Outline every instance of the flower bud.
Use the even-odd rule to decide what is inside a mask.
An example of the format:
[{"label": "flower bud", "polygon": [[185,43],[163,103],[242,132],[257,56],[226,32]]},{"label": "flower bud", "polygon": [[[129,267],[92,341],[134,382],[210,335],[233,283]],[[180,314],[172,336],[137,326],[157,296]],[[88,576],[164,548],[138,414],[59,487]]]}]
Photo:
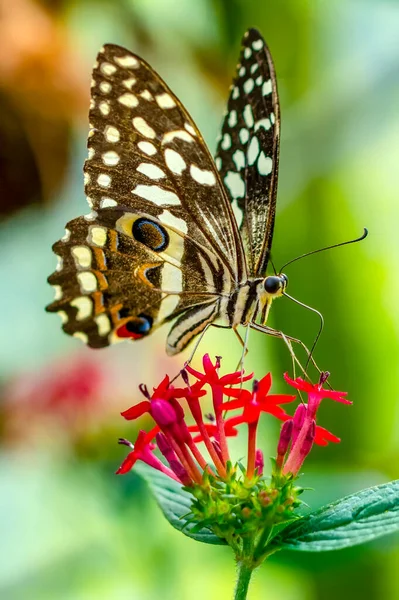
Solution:
[{"label": "flower bud", "polygon": [[279,441],[278,442],[276,463],[278,468],[281,469],[286,454],[290,443],[292,438],[293,425],[293,421],[294,420],[290,419],[283,424],[281,428]]},{"label": "flower bud", "polygon": [[172,460],[176,459],[177,461],[177,457],[174,451],[170,445],[165,435],[161,433],[156,434],[156,439],[158,447],[158,448],[162,454],[166,459],[169,463],[171,459]]},{"label": "flower bud", "polygon": [[315,437],[316,429],[316,424],[315,420],[313,420],[310,426],[304,441],[300,450],[301,455],[304,459],[309,453],[313,445]]},{"label": "flower bud", "polygon": [[157,424],[161,427],[167,427],[171,425],[176,422],[177,418],[176,412],[169,402],[162,399],[152,399],[151,402],[151,414]]},{"label": "flower bud", "polygon": [[185,468],[184,468],[178,460],[171,460],[169,464],[171,469],[174,473],[179,479],[182,483],[183,485],[188,487],[192,485],[193,483]]},{"label": "flower bud", "polygon": [[255,455],[255,469],[257,469],[257,473],[259,477],[263,475],[264,463],[264,458],[262,450],[258,449],[257,448]]},{"label": "flower bud", "polygon": [[294,445],[301,429],[304,423],[307,413],[307,404],[299,404],[294,414],[293,419],[292,442],[293,446]]},{"label": "flower bud", "polygon": [[279,441],[278,442],[277,455],[285,455],[288,449],[291,439],[293,427],[293,421],[294,420],[290,419],[283,424],[281,428]]}]

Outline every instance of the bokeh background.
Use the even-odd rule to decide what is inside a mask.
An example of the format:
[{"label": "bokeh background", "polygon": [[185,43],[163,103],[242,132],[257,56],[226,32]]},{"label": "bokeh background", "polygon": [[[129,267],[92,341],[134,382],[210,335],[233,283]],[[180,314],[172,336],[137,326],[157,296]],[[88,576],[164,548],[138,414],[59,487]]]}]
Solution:
[{"label": "bokeh background", "polygon": [[[365,242],[310,257],[287,268],[291,294],[322,311],[326,325],[315,355],[320,366],[331,371],[334,388],[348,390],[354,407],[324,403],[320,422],[342,438],[341,445],[315,449],[307,463],[303,483],[315,489],[305,496],[312,509],[352,491],[399,477],[398,343],[399,251],[398,221],[399,157],[399,4],[393,0],[285,0],[12,0],[0,0],[0,312],[1,318],[0,597],[9,600],[151,600],[158,599],[223,600],[231,597],[235,567],[229,549],[198,544],[171,529],[136,475],[113,476],[126,451],[115,444],[119,435],[135,439],[136,425],[127,425],[118,413],[138,400],[137,383],[155,385],[165,372],[176,373],[184,359],[170,360],[163,353],[165,329],[137,344],[121,344],[109,350],[91,351],[62,333],[56,316],[43,312],[53,293],[45,278],[56,266],[50,245],[63,234],[64,222],[88,211],[83,194],[82,167],[85,156],[91,66],[103,42],[119,42],[142,56],[156,68],[188,107],[213,152],[243,32],[250,25],[260,29],[271,48],[277,70],[283,117],[279,195],[273,256],[277,266],[308,250],[358,236],[367,225],[371,233]],[[250,595],[251,600],[390,599],[399,598],[398,538],[392,537],[352,550],[321,554],[279,553],[258,571]],[[272,369],[276,391],[285,391],[281,373],[291,365],[284,343],[253,333],[246,365],[260,376]],[[271,324],[311,344],[319,325],[316,316],[284,299],[274,304]],[[232,332],[213,331],[204,340],[201,350],[223,355],[225,368],[234,367],[241,352]],[[267,457],[274,453],[279,424],[264,420],[261,441]]]}]

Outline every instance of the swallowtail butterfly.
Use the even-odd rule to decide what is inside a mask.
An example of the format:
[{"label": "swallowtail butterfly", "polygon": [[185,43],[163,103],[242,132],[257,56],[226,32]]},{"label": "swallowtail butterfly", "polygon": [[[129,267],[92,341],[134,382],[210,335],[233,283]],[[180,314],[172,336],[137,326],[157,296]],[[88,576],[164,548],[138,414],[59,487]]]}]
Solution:
[{"label": "swallowtail butterfly", "polygon": [[[84,166],[85,190],[92,212],[67,223],[65,236],[52,247],[59,260],[57,268],[47,281],[55,287],[56,298],[46,309],[62,316],[64,332],[84,340],[92,348],[99,348],[127,338],[134,340],[142,338],[167,321],[174,321],[167,338],[166,347],[169,356],[182,351],[191,340],[217,319],[233,329],[241,324],[270,331],[265,325],[272,300],[283,294],[288,281],[284,274],[265,276],[272,240],[276,201],[279,146],[280,115],[275,72],[270,52],[258,31],[251,29],[246,32],[214,161],[198,129],[184,107],[160,77],[145,61],[121,47],[109,44],[100,51],[93,72],[87,159]],[[233,211],[234,204],[243,221],[237,223]]]}]

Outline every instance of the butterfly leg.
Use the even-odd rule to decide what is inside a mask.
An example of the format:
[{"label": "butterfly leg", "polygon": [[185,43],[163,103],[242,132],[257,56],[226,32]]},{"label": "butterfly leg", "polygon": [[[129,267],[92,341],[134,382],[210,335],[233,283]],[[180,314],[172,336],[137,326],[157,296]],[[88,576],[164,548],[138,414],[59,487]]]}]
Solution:
[{"label": "butterfly leg", "polygon": [[303,374],[308,378],[306,371],[298,359],[292,347],[292,342],[300,345],[303,349],[308,357],[308,361],[310,361],[318,372],[321,373],[321,371],[312,356],[309,350],[304,343],[300,340],[291,336],[289,336],[280,331],[267,326],[263,326],[255,323],[251,323],[250,327],[256,331],[260,331],[269,335],[283,339],[290,353],[293,360],[299,367]]}]

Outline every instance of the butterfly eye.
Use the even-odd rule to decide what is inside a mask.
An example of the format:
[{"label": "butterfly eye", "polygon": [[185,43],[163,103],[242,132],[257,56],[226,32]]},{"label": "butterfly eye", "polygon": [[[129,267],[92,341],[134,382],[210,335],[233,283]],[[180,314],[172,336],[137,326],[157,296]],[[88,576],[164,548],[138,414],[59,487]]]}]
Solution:
[{"label": "butterfly eye", "polygon": [[160,225],[144,217],[142,217],[134,221],[132,228],[132,234],[135,240],[143,244],[155,252],[162,252],[169,246],[169,236],[166,230]]},{"label": "butterfly eye", "polygon": [[280,278],[276,276],[270,276],[266,278],[264,283],[264,287],[267,292],[271,294],[278,292],[281,287],[282,282]]},{"label": "butterfly eye", "polygon": [[116,331],[118,337],[124,337],[129,338],[138,339],[145,336],[149,334],[151,330],[153,321],[151,317],[143,314],[141,314],[126,323]]}]

